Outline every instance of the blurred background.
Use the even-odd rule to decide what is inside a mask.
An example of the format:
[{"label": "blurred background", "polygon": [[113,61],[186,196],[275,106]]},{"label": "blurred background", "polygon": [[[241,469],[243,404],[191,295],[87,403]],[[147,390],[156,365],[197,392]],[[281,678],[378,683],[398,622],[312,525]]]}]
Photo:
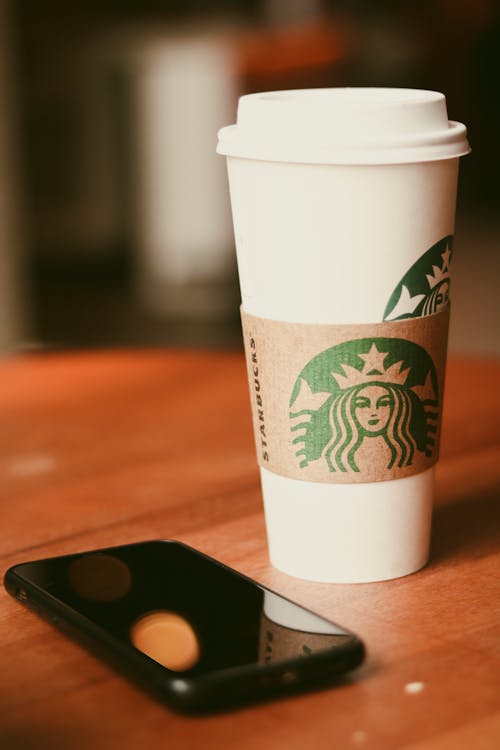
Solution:
[{"label": "blurred background", "polygon": [[112,346],[240,346],[239,298],[224,159],[215,155],[217,128],[235,121],[237,98],[244,93],[285,88],[353,85],[429,88],[446,93],[449,117],[467,124],[473,153],[461,162],[454,263],[451,350],[458,353],[500,354],[498,291],[500,287],[500,150],[497,143],[500,130],[500,4],[494,0],[233,0],[92,0],[69,3],[58,0],[0,0],[0,353]]}]

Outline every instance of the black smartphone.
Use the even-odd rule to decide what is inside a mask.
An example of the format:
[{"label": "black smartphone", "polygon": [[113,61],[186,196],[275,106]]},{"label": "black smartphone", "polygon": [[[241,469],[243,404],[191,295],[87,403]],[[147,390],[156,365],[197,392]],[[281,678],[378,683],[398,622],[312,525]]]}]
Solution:
[{"label": "black smartphone", "polygon": [[328,684],[361,663],[364,656],[364,646],[356,635],[292,602],[192,548],[171,539],[138,543],[14,565],[5,574],[5,586],[12,595],[160,696],[172,707],[187,712],[219,710],[243,703]]}]

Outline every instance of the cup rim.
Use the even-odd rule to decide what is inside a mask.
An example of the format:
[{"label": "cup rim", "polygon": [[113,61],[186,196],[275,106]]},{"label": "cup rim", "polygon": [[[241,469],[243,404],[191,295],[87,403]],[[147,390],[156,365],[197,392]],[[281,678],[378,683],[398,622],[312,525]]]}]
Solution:
[{"label": "cup rim", "polygon": [[470,152],[465,124],[448,120],[444,94],[439,92],[415,89],[341,87],[336,88],[271,91],[243,96],[239,101],[237,122],[221,129],[218,134],[217,152],[226,156],[280,162],[327,164],[389,164],[433,161],[460,157]]}]

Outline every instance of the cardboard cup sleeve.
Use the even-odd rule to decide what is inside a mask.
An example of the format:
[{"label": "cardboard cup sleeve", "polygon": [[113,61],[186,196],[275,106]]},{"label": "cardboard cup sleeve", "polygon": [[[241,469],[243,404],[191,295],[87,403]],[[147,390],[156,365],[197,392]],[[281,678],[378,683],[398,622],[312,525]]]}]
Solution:
[{"label": "cardboard cup sleeve", "polygon": [[257,456],[261,466],[282,476],[314,482],[331,483],[362,483],[398,479],[422,472],[434,465],[438,459],[449,317],[449,305],[443,311],[427,316],[379,323],[350,325],[293,323],[261,318],[241,311]]}]

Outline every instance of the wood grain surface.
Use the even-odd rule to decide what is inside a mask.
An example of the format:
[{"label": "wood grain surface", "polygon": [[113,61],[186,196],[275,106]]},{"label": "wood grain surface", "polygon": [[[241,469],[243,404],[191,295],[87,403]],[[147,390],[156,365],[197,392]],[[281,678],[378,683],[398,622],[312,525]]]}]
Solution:
[{"label": "wood grain surface", "polygon": [[0,746],[2,750],[171,748],[312,749],[498,750],[500,737],[500,362],[452,360],[449,364],[430,565],[415,575],[389,582],[361,585],[313,584],[285,576],[269,566],[243,359],[238,353],[161,352],[128,351],[19,357],[0,363],[0,572],[18,561],[152,538],[173,537],[184,541],[359,633],[368,647],[367,662],[340,687],[203,718],[185,718],[169,711],[0,591]]}]

